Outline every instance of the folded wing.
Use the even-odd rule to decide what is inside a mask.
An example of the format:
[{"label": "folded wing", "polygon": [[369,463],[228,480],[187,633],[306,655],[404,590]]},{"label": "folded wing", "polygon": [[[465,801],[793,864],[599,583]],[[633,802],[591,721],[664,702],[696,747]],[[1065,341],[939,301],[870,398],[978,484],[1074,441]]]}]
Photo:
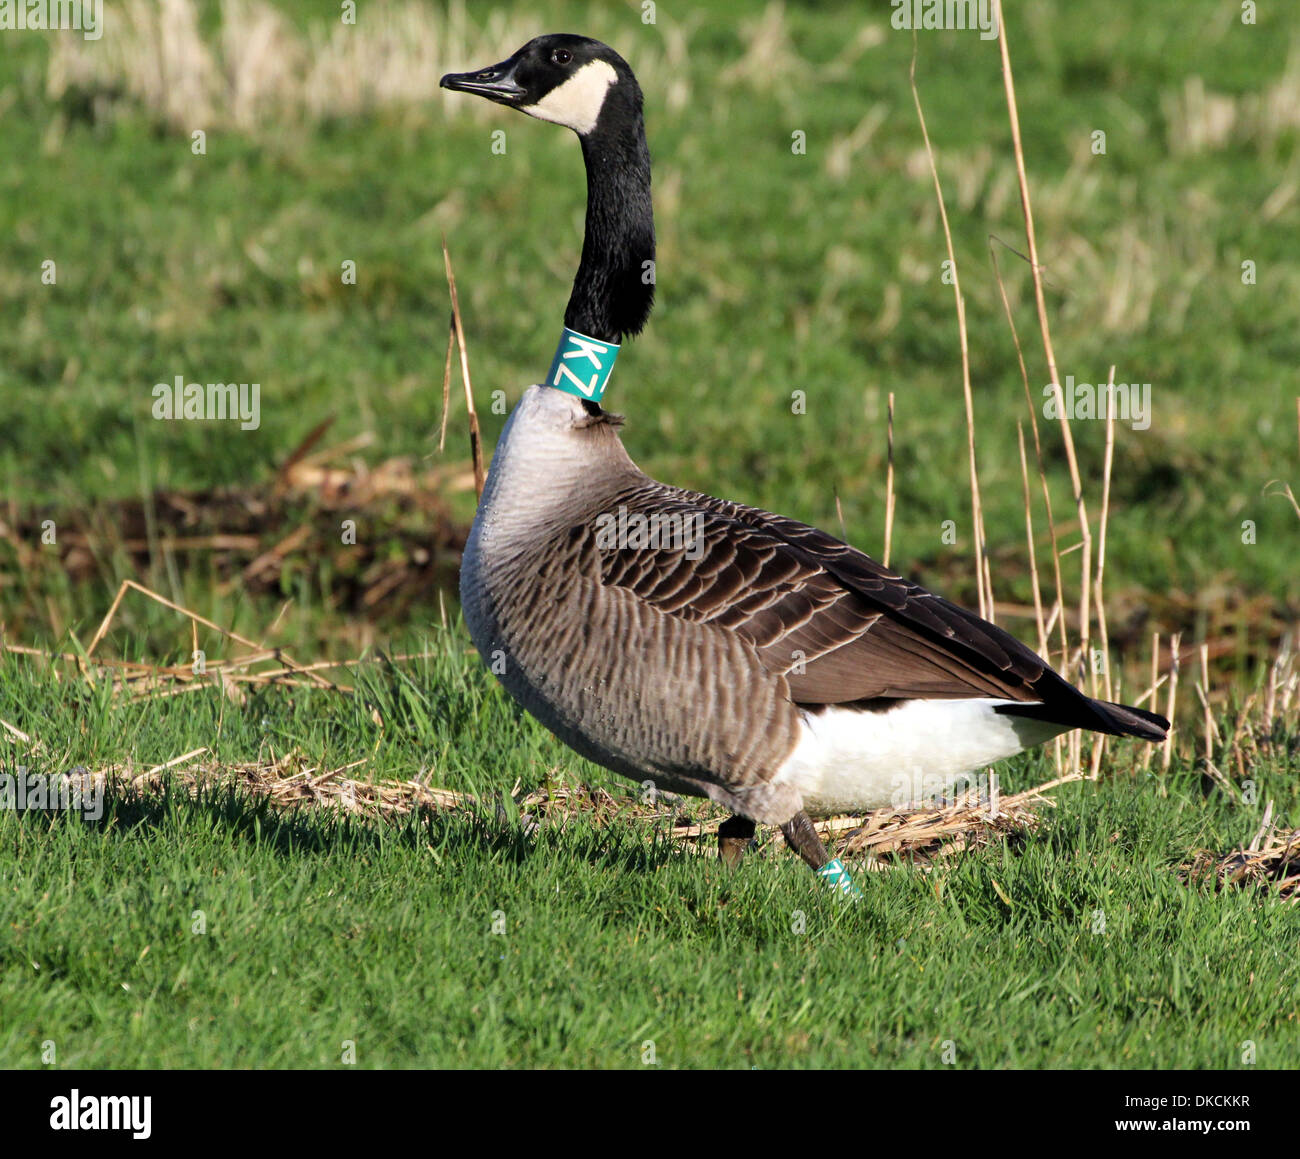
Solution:
[{"label": "folded wing", "polygon": [[1069,726],[1160,739],[1162,718],[1093,701],[1057,675],[1038,655],[1004,631],[881,566],[861,552],[810,526],[756,509],[650,482],[617,498],[626,513],[626,526],[642,533],[599,553],[602,584],[626,589],[664,614],[738,634],[753,645],[764,668],[787,679],[792,701],[807,706],[872,701],[993,697],[1026,703],[1029,714]]}]

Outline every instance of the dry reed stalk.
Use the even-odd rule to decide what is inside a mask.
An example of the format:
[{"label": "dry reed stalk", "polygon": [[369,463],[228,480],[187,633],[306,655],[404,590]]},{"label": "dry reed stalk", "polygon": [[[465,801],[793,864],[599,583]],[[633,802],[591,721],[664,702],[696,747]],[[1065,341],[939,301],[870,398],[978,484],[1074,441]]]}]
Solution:
[{"label": "dry reed stalk", "polygon": [[1209,663],[1208,644],[1203,642],[1199,647],[1200,669],[1200,677],[1197,687],[1197,693],[1202,705],[1205,750],[1204,757],[1207,769],[1213,764],[1213,743],[1218,731],[1211,712],[1208,694],[1209,688]]},{"label": "dry reed stalk", "polygon": [[890,561],[892,541],[892,532],[895,510],[894,471],[894,412],[895,394],[891,391],[888,396],[887,443],[887,463],[884,546],[882,563],[887,569]]},{"label": "dry reed stalk", "polygon": [[1031,573],[1031,579],[1039,652],[1045,659],[1049,655],[1047,634],[1042,601],[1033,530],[1032,509],[1023,426],[1023,422],[1017,422],[1017,428],[1019,453],[1022,477],[1022,497],[1024,509],[1028,555]]},{"label": "dry reed stalk", "polygon": [[1103,494],[1098,536],[1096,575],[1094,587],[1098,634],[1103,660],[1102,676],[1106,700],[1113,700],[1113,687],[1110,669],[1109,640],[1104,597],[1104,576],[1115,437],[1115,417],[1113,401],[1113,391],[1115,368],[1112,364],[1108,378],[1108,400],[1103,475]]},{"label": "dry reed stalk", "polygon": [[461,374],[468,410],[470,447],[475,477],[476,496],[481,499],[485,478],[480,430],[473,395],[469,371],[467,346],[465,341],[455,280],[445,236],[443,236],[443,249],[446,272],[452,307],[452,323],[459,351]]},{"label": "dry reed stalk", "polygon": [[913,37],[914,44],[909,75],[910,84],[934,185],[952,273],[962,366],[967,435],[977,589],[980,617],[993,621],[992,592],[986,588],[987,570],[984,563],[985,539],[979,488],[975,444],[973,401],[970,376],[970,358],[964,299],[961,293],[956,259],[941,185],[915,78],[917,51],[917,41],[915,31]]},{"label": "dry reed stalk", "polygon": [[86,659],[92,655],[106,633],[116,613],[118,607],[128,588],[127,581],[122,582],[104,618],[101,622],[90,644],[86,650]]},{"label": "dry reed stalk", "polygon": [[0,718],[0,727],[17,739],[28,746],[34,746],[35,743],[30,735],[22,730]]},{"label": "dry reed stalk", "polygon": [[1267,734],[1272,732],[1278,689],[1279,662],[1286,643],[1284,638],[1283,648],[1279,650],[1279,654],[1269,668],[1266,684],[1263,711],[1263,717],[1264,729]]},{"label": "dry reed stalk", "polygon": [[[1271,480],[1265,486],[1263,494],[1268,495],[1280,494],[1287,499],[1296,515],[1300,519],[1300,503],[1297,499],[1290,485],[1279,480]],[[1281,491],[1272,491],[1268,489],[1276,484]]]},{"label": "dry reed stalk", "polygon": [[[990,254],[1004,310],[1013,339],[1033,435],[1036,462],[1045,508],[1051,547],[1056,594],[1056,610],[1062,609],[1064,604],[1063,583],[1058,534],[1045,467],[1035,404],[1031,393],[1023,350],[993,243],[990,238]],[[1064,616],[1059,616],[1060,636],[1060,664],[1062,669],[1066,669],[1068,653],[1068,637]],[[1044,644],[1042,654],[1050,663],[1050,653]],[[1049,623],[1045,635],[1050,638],[1052,627]],[[1059,742],[1056,744],[1059,762]]]},{"label": "dry reed stalk", "polygon": [[[1156,631],[1153,636],[1151,663],[1151,683],[1147,694],[1137,700],[1136,704],[1140,706],[1146,698],[1150,697],[1153,711],[1157,705],[1156,694],[1160,684],[1159,667],[1159,648],[1160,634]],[[1152,752],[1152,745],[1144,745],[1142,748],[1141,767],[1144,772],[1149,769]]]},{"label": "dry reed stalk", "polygon": [[1091,601],[1090,591],[1092,542],[1081,478],[1070,425],[1059,383],[1059,374],[1050,332],[1042,276],[1042,268],[1039,262],[1009,50],[1005,18],[997,21],[1002,70],[1016,165],[1040,330],[1051,383],[1054,389],[1079,520],[1083,546],[1080,609],[1081,653],[1086,654],[1089,637]]},{"label": "dry reed stalk", "polygon": [[1045,629],[1049,637],[1050,637],[1054,628],[1065,619],[1062,610],[1062,606],[1060,602],[1056,600],[1048,612]]},{"label": "dry reed stalk", "polygon": [[456,329],[454,317],[449,316],[448,339],[445,360],[442,397],[442,412],[440,425],[438,449],[440,453],[444,452],[449,412],[452,362],[453,354],[456,343]]},{"label": "dry reed stalk", "polygon": [[204,746],[173,758],[149,769],[145,776],[151,776],[185,763],[198,756],[208,752],[208,747]]},{"label": "dry reed stalk", "polygon": [[843,514],[841,499],[837,491],[834,495],[834,501],[836,509],[837,517],[841,533],[841,541],[847,543],[849,537],[848,536],[846,525]]},{"label": "dry reed stalk", "polygon": [[[1115,434],[1115,409],[1113,402],[1114,365],[1111,365],[1108,377],[1107,410],[1103,478],[1103,500],[1099,526],[1096,573],[1093,586],[1098,628],[1098,638],[1104,699],[1114,701],[1110,664],[1109,640],[1104,601],[1104,578],[1106,539],[1108,523]],[[1107,736],[1098,733],[1092,739],[1090,774],[1094,780],[1099,774],[1101,760],[1107,746]],[[1095,697],[1098,691],[1098,678],[1096,658],[1098,650],[1094,649],[1093,660],[1089,665],[1091,676],[1090,692]]]},{"label": "dry reed stalk", "polygon": [[[1300,673],[1295,670],[1296,652],[1292,636],[1288,635],[1283,638],[1277,654],[1269,670],[1266,692],[1264,719],[1264,730],[1271,734],[1276,716],[1286,717],[1292,699],[1300,685]],[[1300,630],[1295,635],[1295,640],[1300,641]]]},{"label": "dry reed stalk", "polygon": [[[229,629],[223,628],[212,621],[170,600],[149,588],[133,580],[123,580],[109,611],[100,625],[81,663],[88,661],[94,649],[103,639],[127,589],[138,591],[149,598],[203,626],[256,651],[264,651],[265,647]],[[283,649],[273,649],[274,656],[296,673],[307,673],[308,669],[294,661]],[[322,688],[336,690],[336,686],[312,670],[310,674],[313,683]]]},{"label": "dry reed stalk", "polygon": [[1260,692],[1257,688],[1248,695],[1240,710],[1229,743],[1231,758],[1235,764],[1238,780],[1246,779],[1246,771],[1242,746],[1243,739],[1258,752],[1257,748],[1248,728]]},{"label": "dry reed stalk", "polygon": [[[1179,652],[1180,634],[1175,632],[1171,637],[1171,660],[1167,704],[1165,715],[1171,722],[1163,747],[1162,756],[1162,771],[1167,772],[1171,764],[1175,734],[1175,712],[1180,662]],[[1166,788],[1162,780],[1162,791]]]}]

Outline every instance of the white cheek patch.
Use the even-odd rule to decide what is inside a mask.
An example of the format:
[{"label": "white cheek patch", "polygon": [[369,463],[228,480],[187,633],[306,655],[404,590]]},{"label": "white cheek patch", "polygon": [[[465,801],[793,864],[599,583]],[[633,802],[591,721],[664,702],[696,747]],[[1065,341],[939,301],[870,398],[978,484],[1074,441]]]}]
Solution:
[{"label": "white cheek patch", "polygon": [[597,122],[609,88],[618,81],[617,72],[607,61],[593,60],[586,64],[567,80],[553,89],[534,105],[522,107],[522,111],[534,117],[570,128],[582,135],[592,132]]}]

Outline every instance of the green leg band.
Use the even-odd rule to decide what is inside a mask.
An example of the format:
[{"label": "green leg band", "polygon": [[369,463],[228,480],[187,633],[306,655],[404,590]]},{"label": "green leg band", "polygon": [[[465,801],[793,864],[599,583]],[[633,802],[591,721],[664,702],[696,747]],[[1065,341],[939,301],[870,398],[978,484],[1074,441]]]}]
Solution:
[{"label": "green leg band", "polygon": [[858,887],[854,883],[847,869],[839,858],[834,858],[814,872],[824,880],[831,889],[845,897],[855,900],[861,900],[863,895]]}]

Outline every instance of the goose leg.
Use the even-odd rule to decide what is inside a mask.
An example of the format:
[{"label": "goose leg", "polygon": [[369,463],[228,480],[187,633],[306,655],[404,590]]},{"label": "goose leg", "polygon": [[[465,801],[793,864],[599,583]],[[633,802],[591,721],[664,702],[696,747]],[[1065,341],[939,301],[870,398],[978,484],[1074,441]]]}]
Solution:
[{"label": "goose leg", "polygon": [[754,836],[755,826],[752,820],[738,815],[734,815],[719,826],[718,835],[719,856],[728,867],[733,868],[738,866],[745,850]]},{"label": "goose leg", "polygon": [[855,900],[860,900],[862,895],[839,858],[831,859],[807,815],[801,811],[780,828],[786,841],[832,890]]}]

